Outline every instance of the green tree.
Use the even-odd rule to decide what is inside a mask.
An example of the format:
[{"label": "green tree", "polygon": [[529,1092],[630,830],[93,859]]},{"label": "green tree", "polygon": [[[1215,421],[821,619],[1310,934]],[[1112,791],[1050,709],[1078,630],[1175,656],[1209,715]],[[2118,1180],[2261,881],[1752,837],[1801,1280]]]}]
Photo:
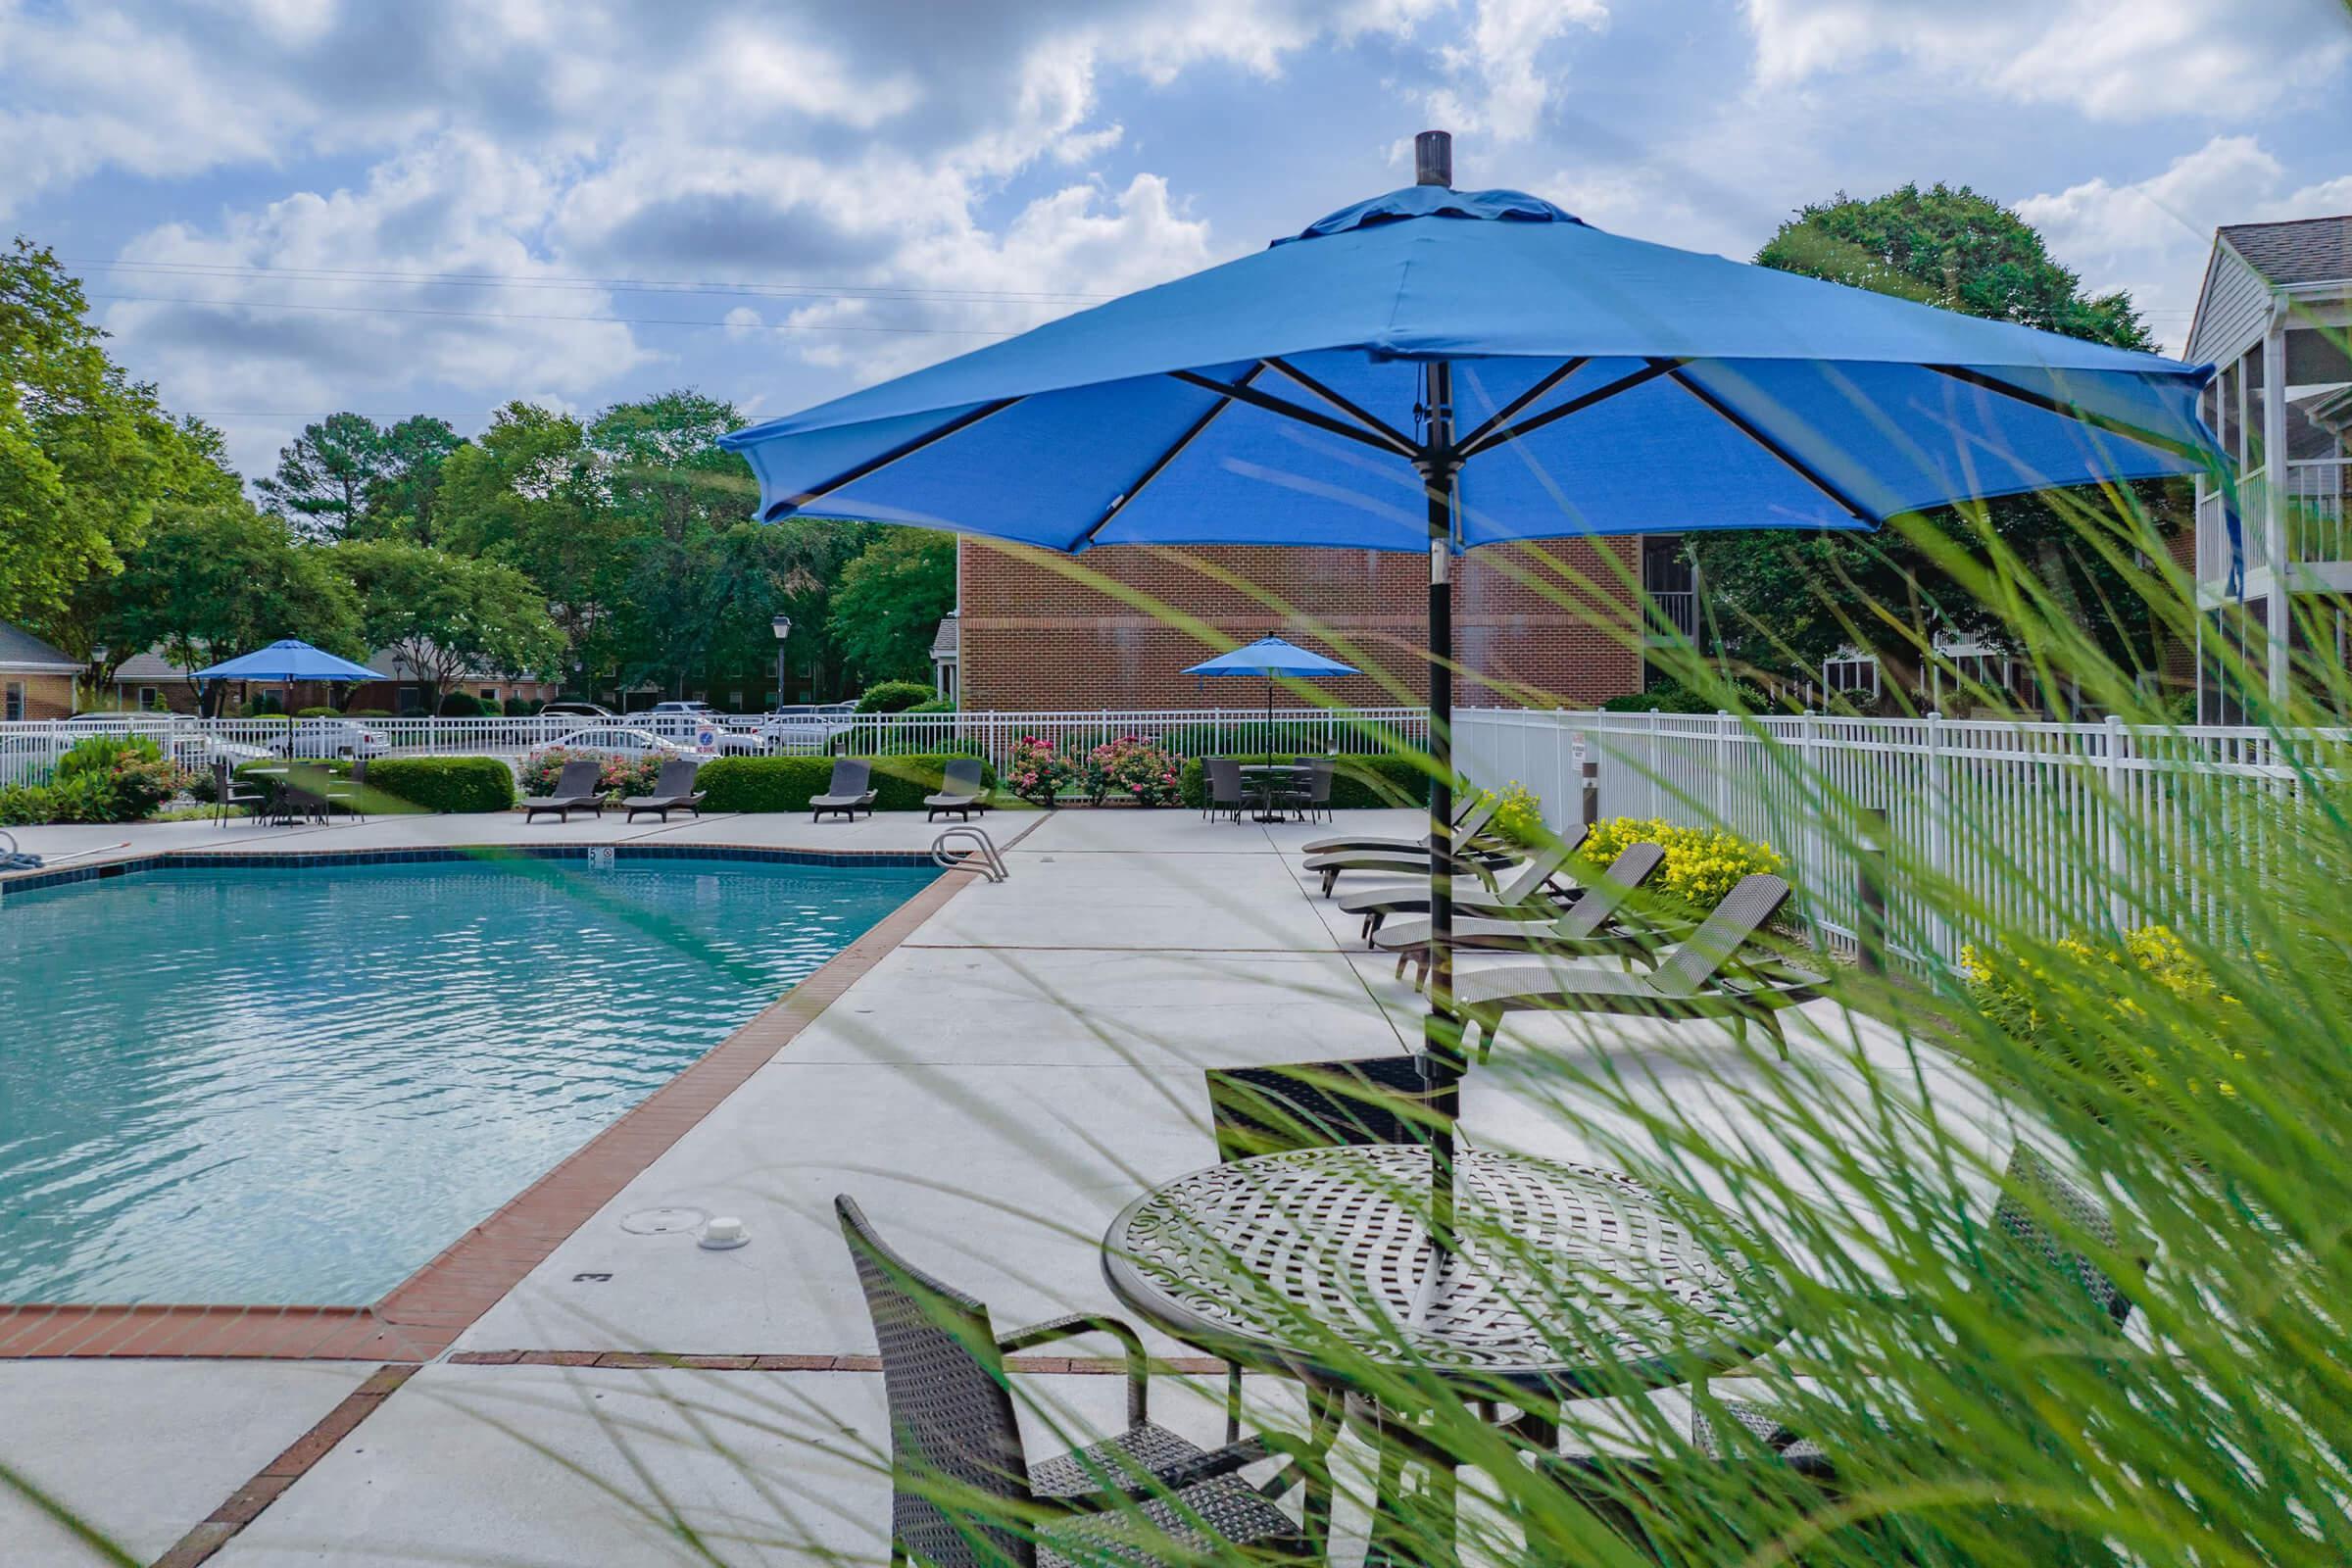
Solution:
[{"label": "green tree", "polygon": [[143,536],[158,506],[173,500],[202,506],[235,495],[238,481],[220,461],[219,433],[193,420],[175,423],[160,408],[152,386],[130,380],[104,353],[104,333],[89,320],[81,284],[64,271],[51,252],[20,237],[0,259],[0,618],[28,620],[46,630],[79,633],[70,601],[84,584],[117,571]]},{"label": "green tree", "polygon": [[368,497],[367,515],[372,537],[403,537],[420,544],[437,545],[440,528],[439,503],[448,460],[467,443],[447,421],[428,416],[416,416],[391,425],[382,435],[382,461]]},{"label": "green tree", "polygon": [[831,597],[829,621],[832,633],[861,684],[890,679],[926,679],[930,673],[928,652],[939,620],[956,606],[956,540],[949,535],[921,528],[889,527],[844,569]]},{"label": "green tree", "polygon": [[298,540],[283,519],[257,512],[240,498],[202,506],[167,506],[111,586],[109,602],[90,621],[90,633],[116,650],[158,648],[182,667],[201,667],[287,637],[299,637],[350,659],[366,657],[351,585],[330,565],[328,553]]},{"label": "green tree", "polygon": [[515,568],[501,562],[467,558],[402,541],[384,540],[343,544],[332,551],[336,564],[348,577],[356,594],[360,633],[369,648],[392,652],[427,689],[427,709],[437,708],[445,686],[469,672],[524,673],[553,669],[563,656],[563,636],[547,613],[545,597]]},{"label": "green tree", "polygon": [[[2169,480],[2135,486],[2124,511],[2096,493],[2029,494],[1902,520],[1877,535],[1723,532],[1693,535],[1686,545],[1705,583],[1704,601],[1718,649],[1727,659],[1773,675],[1814,674],[1823,660],[1848,645],[1876,654],[1893,674],[1915,669],[1937,630],[2005,641],[2003,608],[1978,599],[1967,563],[1996,549],[2012,553],[2118,664],[2139,671],[2159,667],[2164,628],[2125,564],[2135,556],[2162,558],[2165,537],[2189,514],[2183,484]],[[2013,212],[1968,187],[1910,185],[1869,201],[1844,197],[1801,209],[1757,254],[1760,264],[1961,312],[2134,349],[2156,346],[2125,293],[2085,294],[2078,275],[2050,257],[2040,236]]]},{"label": "green tree", "polygon": [[328,540],[362,537],[373,488],[386,464],[384,433],[368,416],[343,411],[309,424],[281,451],[276,472],[254,482],[269,508],[306,533]]}]

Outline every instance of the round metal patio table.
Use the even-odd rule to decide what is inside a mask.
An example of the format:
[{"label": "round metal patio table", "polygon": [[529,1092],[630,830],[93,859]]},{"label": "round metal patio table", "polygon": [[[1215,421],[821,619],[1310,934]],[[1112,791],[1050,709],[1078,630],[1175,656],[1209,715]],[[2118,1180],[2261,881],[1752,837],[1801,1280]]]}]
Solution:
[{"label": "round metal patio table", "polygon": [[1284,782],[1295,778],[1302,771],[1294,763],[1242,764],[1240,770],[1246,786],[1250,787],[1255,796],[1256,808],[1252,819],[1262,824],[1274,824],[1285,820],[1279,808],[1274,804],[1276,792]]},{"label": "round metal patio table", "polygon": [[[1239,1364],[1289,1373],[1325,1390],[1346,1391],[1369,1368],[1437,1376],[1464,1398],[1532,1402],[1526,1433],[1546,1446],[1553,1439],[1544,1405],[1592,1394],[1678,1384],[1749,1361],[1785,1332],[1757,1301],[1760,1264],[1701,1245],[1672,1206],[1623,1173],[1487,1151],[1465,1151],[1457,1166],[1456,1201],[1464,1243],[1442,1260],[1415,1212],[1431,1179],[1429,1152],[1417,1146],[1353,1146],[1272,1153],[1193,1172],[1147,1193],[1118,1213],[1103,1239],[1103,1269],[1110,1289],[1132,1311],[1178,1339]],[[1401,1446],[1424,1463],[1431,1456],[1400,1430]]]}]

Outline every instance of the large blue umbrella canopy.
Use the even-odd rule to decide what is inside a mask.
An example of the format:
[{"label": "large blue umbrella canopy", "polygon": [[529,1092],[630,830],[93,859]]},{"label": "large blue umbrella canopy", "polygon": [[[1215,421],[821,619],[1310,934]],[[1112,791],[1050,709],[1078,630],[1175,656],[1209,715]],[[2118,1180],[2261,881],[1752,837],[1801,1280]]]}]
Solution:
[{"label": "large blue umbrella canopy", "polygon": [[722,438],[757,473],[764,519],[803,514],[929,525],[1073,553],[1103,544],[1284,544],[1429,552],[1432,747],[1430,1048],[1450,1086],[1459,1049],[1449,1004],[1450,555],[1500,541],[1738,528],[1870,529],[1888,518],[1967,499],[2197,471],[2219,462],[2195,404],[2212,370],[1608,233],[1523,191],[1453,191],[1446,137],[1420,137],[1420,182],[1341,210],[1253,255],[1052,322],[1003,342]]},{"label": "large blue umbrella canopy", "polygon": [[327,652],[299,639],[279,639],[262,649],[193,672],[191,679],[229,679],[286,684],[304,682],[367,682],[383,678],[379,672]]}]

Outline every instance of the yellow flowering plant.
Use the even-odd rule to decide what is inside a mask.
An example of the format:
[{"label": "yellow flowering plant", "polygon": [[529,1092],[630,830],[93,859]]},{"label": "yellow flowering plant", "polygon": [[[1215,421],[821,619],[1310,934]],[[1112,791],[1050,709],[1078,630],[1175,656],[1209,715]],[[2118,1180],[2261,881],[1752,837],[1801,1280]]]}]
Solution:
[{"label": "yellow flowering plant", "polygon": [[1596,871],[1605,870],[1625,848],[1637,843],[1656,843],[1665,853],[1665,859],[1651,886],[1663,897],[1701,911],[1712,910],[1742,878],[1750,874],[1779,872],[1784,862],[1770,845],[1746,840],[1723,829],[1681,826],[1658,818],[1615,817],[1595,823],[1580,850],[1581,857]]}]

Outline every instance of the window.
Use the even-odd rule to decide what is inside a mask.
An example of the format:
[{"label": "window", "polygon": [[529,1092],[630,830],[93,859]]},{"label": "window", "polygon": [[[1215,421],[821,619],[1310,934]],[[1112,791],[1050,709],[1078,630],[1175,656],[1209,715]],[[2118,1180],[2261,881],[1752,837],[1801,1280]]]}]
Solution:
[{"label": "window", "polygon": [[164,706],[159,689],[153,686],[142,686],[137,689],[137,707],[143,710],[160,710]]},{"label": "window", "polygon": [[744,694],[742,688],[737,688],[729,690],[729,711],[740,712],[744,710]]},{"label": "window", "polygon": [[26,708],[25,685],[20,681],[9,681],[0,692],[0,716],[11,722],[24,720]]},{"label": "window", "polygon": [[1877,698],[1880,688],[1880,669],[1878,661],[1873,656],[1850,654],[1825,661],[1822,667],[1823,685],[1828,691],[1850,697]]}]

